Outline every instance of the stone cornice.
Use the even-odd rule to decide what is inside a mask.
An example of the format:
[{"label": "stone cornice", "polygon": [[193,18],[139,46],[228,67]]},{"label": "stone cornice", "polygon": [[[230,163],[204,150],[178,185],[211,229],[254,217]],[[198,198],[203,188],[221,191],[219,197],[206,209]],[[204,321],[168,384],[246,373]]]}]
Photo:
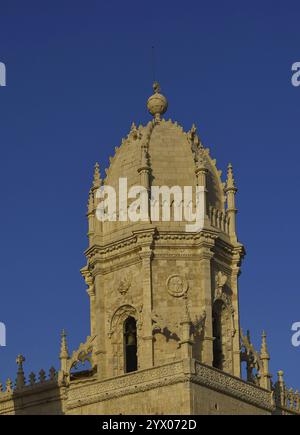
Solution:
[{"label": "stone cornice", "polygon": [[185,380],[182,368],[182,363],[179,361],[177,362],[149,369],[141,370],[137,372],[119,376],[114,378],[95,383],[92,383],[85,386],[77,386],[74,388],[71,387],[68,394],[67,408],[70,409],[89,404],[122,396],[128,394],[132,394],[136,392],[141,392],[158,387],[162,385],[168,385],[171,383],[177,383]]},{"label": "stone cornice", "polygon": [[215,256],[220,258],[222,262],[230,267],[235,267],[238,275],[241,259],[244,254],[244,249],[241,244],[233,245],[230,242],[222,240],[217,233],[213,231],[204,230],[198,233],[191,233],[175,231],[157,231],[154,227],[134,231],[130,237],[104,245],[95,244],[86,250],[89,268],[93,275],[102,274],[138,263],[144,258],[157,258],[165,259],[178,257],[179,258],[194,260],[209,259]]},{"label": "stone cornice", "polygon": [[187,242],[190,247],[200,247],[204,246],[210,248],[213,246],[217,235],[212,232],[191,233],[181,232],[167,232],[169,233],[157,232],[154,228],[150,228],[139,231],[134,231],[132,235],[116,242],[104,245],[103,246],[96,244],[88,248],[84,253],[91,264],[98,260],[104,261],[108,261],[119,256],[123,256],[129,253],[136,252],[142,247],[148,247],[152,249],[155,245],[173,248],[176,243],[178,247],[178,242],[182,242],[182,247],[186,247]]},{"label": "stone cornice", "polygon": [[186,359],[172,363],[120,376],[100,382],[71,386],[68,392],[67,409],[74,409],[79,406],[83,406],[119,397],[169,385],[180,383],[190,382],[195,383],[245,402],[264,410],[271,412],[275,410],[272,400],[271,392],[263,389],[220,371],[202,364],[194,360],[190,360],[188,365]]},{"label": "stone cornice", "polygon": [[272,392],[253,385],[231,375],[196,362],[195,369],[195,375],[192,375],[192,382],[202,385],[235,398],[253,405],[271,412],[275,410],[272,400]]}]

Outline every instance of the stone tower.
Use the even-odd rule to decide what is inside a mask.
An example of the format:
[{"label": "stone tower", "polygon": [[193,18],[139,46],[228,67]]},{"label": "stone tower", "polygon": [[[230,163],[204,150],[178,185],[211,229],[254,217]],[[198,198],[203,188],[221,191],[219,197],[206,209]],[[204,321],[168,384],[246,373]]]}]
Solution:
[{"label": "stone tower", "polygon": [[[161,118],[167,108],[167,102],[155,82],[154,93],[149,99],[147,105],[153,119],[145,126],[136,127],[134,123],[127,137],[115,151],[103,182],[96,164],[93,185],[90,191],[88,208],[89,246],[86,252],[87,266],[81,270],[88,284],[91,312],[91,335],[96,337],[95,363],[98,368],[99,379],[110,378],[133,370],[159,366],[183,358],[193,358],[209,366],[215,367],[235,376],[240,377],[240,343],[239,328],[238,279],[241,260],[244,252],[243,247],[237,240],[235,223],[236,215],[235,199],[236,189],[231,165],[228,166],[227,180],[225,184],[221,181],[221,173],[216,166],[216,161],[210,157],[209,150],[204,148],[194,126],[186,133],[178,123]],[[117,203],[120,197],[119,188],[120,179],[126,179],[128,191],[134,186],[143,186],[148,192],[147,201],[151,202],[151,188],[165,186],[170,189],[169,198],[160,194],[159,220],[154,221],[150,214],[145,219],[134,222],[123,217],[131,203],[118,205],[116,214],[107,221],[97,220],[98,190],[102,185],[115,188]],[[187,220],[175,220],[177,201],[174,185],[184,190],[184,186],[202,186],[204,190],[204,224],[201,231],[186,231]],[[126,348],[126,319],[131,319],[134,336],[129,337],[136,347],[136,360],[128,367],[130,347]],[[170,220],[163,220],[163,207],[169,207]]]},{"label": "stone tower", "polygon": [[[61,333],[60,369],[50,368],[49,375],[42,369],[37,376],[31,372],[27,378],[23,368],[24,357],[19,355],[16,361],[18,366],[16,382],[8,378],[4,386],[0,385],[0,414],[278,414],[300,414],[300,393],[285,386],[282,371],[278,372],[278,381],[273,384],[269,370],[270,357],[264,332],[260,353],[252,345],[249,332],[244,336],[239,326],[238,279],[244,249],[236,234],[236,188],[231,164],[229,164],[225,184],[221,179],[221,173],[198,137],[195,125],[186,133],[177,123],[161,118],[167,109],[167,100],[160,92],[159,85],[155,82],[153,95],[148,99],[147,107],[153,117],[145,127],[132,124],[129,134],[115,151],[103,181],[101,177],[99,165],[95,166],[93,182],[88,198],[88,247],[86,251],[87,264],[80,270],[86,282],[90,303],[90,335],[70,355],[67,344],[66,332]],[[241,362],[246,364],[247,380],[243,380],[241,374]],[[83,370],[81,364],[88,361],[91,368]],[[108,199],[116,199],[116,207],[112,207]],[[201,204],[199,216],[193,209]],[[197,226],[190,222],[195,214]]]}]

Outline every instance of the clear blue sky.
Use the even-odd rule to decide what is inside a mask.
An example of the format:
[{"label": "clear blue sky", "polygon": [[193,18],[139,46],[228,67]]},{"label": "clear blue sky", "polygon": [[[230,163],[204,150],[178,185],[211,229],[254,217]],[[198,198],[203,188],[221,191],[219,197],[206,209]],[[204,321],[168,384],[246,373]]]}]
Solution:
[{"label": "clear blue sky", "polygon": [[0,29],[0,60],[7,65],[7,87],[0,88],[0,182],[1,202],[0,225],[0,320],[7,325],[7,348],[0,348],[0,378],[3,382],[7,376],[16,377],[15,357],[20,352],[26,356],[26,371],[58,365],[60,330],[65,327],[69,334],[69,348],[74,349],[89,333],[88,300],[79,270],[85,263],[83,252],[87,245],[86,204],[94,164],[97,159],[103,170],[108,164],[108,157],[127,133],[132,121],[146,123],[149,119],[144,103],[152,91],[151,46],[156,45],[157,76],[169,101],[168,117],[177,120],[187,129],[196,121],[201,138],[222,169],[232,160],[239,191],[237,201],[239,239],[245,244],[247,252],[240,281],[241,323],[244,329],[250,328],[256,345],[260,345],[261,330],[267,329],[272,373],[283,368],[288,385],[300,387],[300,350],[291,346],[291,323],[300,320],[299,254],[300,238],[299,221],[300,89],[291,86],[291,64],[300,60],[299,1],[163,1],[41,1],[1,0]]}]

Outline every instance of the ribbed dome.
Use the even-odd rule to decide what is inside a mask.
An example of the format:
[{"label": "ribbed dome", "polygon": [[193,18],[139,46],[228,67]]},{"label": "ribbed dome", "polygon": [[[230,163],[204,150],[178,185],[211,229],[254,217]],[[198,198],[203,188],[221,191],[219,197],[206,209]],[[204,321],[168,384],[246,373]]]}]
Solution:
[{"label": "ribbed dome", "polygon": [[[149,176],[150,186],[197,186],[197,181],[195,173],[197,159],[201,158],[207,170],[208,205],[222,211],[224,210],[224,187],[220,177],[221,173],[216,169],[215,161],[210,158],[208,149],[204,149],[197,136],[195,126],[187,133],[175,122],[162,120],[158,122],[154,119],[145,126],[136,127],[134,123],[127,138],[123,140],[121,146],[115,149],[115,156],[110,159],[110,165],[106,172],[106,177],[104,184],[114,187],[118,195],[119,178],[127,178],[128,190],[133,186],[141,185],[141,177],[140,172],[143,167],[143,149],[147,148],[147,163],[149,170]],[[105,222],[103,226],[103,235],[117,233],[127,228],[130,231],[151,226],[170,228],[170,222],[155,222],[151,224],[143,222],[120,222]],[[186,222],[171,222],[172,229],[184,230]]]}]

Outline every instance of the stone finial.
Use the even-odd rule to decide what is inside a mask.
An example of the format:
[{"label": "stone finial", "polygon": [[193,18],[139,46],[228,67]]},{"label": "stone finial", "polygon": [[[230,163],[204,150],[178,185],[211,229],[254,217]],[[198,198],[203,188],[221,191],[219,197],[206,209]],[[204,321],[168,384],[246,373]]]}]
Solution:
[{"label": "stone finial", "polygon": [[11,379],[9,377],[6,382],[6,392],[8,393],[12,392],[13,388],[13,383]]},{"label": "stone finial", "polygon": [[227,191],[231,190],[235,191],[237,190],[235,184],[234,176],[233,172],[233,168],[231,163],[228,164],[227,173],[226,190]]},{"label": "stone finial", "polygon": [[65,331],[66,330],[62,330],[61,337],[61,342],[60,359],[62,360],[67,359],[69,358],[69,354],[67,344],[67,338],[66,340],[67,335]]},{"label": "stone finial", "polygon": [[284,380],[283,375],[284,377],[284,372],[281,370],[277,372],[278,377],[277,388],[277,397],[280,401],[281,406],[285,406],[286,402],[286,389]]},{"label": "stone finial", "polygon": [[25,384],[25,378],[23,368],[23,364],[25,361],[25,357],[21,354],[17,356],[16,361],[18,368],[16,382],[16,387],[17,389],[22,388]]},{"label": "stone finial", "polygon": [[269,355],[267,347],[267,343],[266,339],[267,335],[266,335],[265,331],[263,331],[262,336],[261,354],[261,358],[264,359],[270,359],[270,355]]},{"label": "stone finial", "polygon": [[39,379],[40,383],[44,383],[46,380],[46,373],[42,368],[39,373]]},{"label": "stone finial", "polygon": [[187,136],[192,146],[192,150],[195,151],[201,149],[203,149],[203,146],[201,142],[197,133],[197,128],[194,122],[190,130],[188,131]]},{"label": "stone finial", "polygon": [[34,386],[36,382],[36,376],[34,372],[31,372],[29,375],[29,382],[30,386]]},{"label": "stone finial", "polygon": [[25,361],[25,357],[22,355],[18,355],[16,359],[16,363],[17,363],[19,369],[23,370],[23,364]]},{"label": "stone finial", "polygon": [[284,383],[284,378],[283,380],[284,372],[281,370],[279,370],[277,374],[278,374],[278,381],[282,386]]},{"label": "stone finial", "polygon": [[269,355],[267,347],[266,334],[267,333],[263,332],[262,337],[262,342],[260,356],[262,363],[262,374],[261,372],[262,377],[261,382],[261,386],[266,389],[271,390],[272,388],[271,380],[272,376],[269,371],[269,365],[270,355]]},{"label": "stone finial", "polygon": [[133,122],[131,126],[131,127],[130,131],[129,136],[135,140],[138,139],[139,135],[139,132],[137,128],[135,123]]},{"label": "stone finial", "polygon": [[237,212],[235,200],[235,195],[237,191],[233,174],[233,171],[231,163],[228,166],[226,183],[225,192],[227,195],[227,215],[229,219],[229,232],[230,238],[232,238],[235,242],[237,241],[236,230],[236,214]]},{"label": "stone finial", "polygon": [[93,189],[98,189],[101,185],[102,183],[100,171],[98,162],[96,162],[94,169],[93,185]]},{"label": "stone finial", "polygon": [[57,376],[57,374],[56,369],[52,366],[49,370],[49,378],[51,381],[55,381]]},{"label": "stone finial", "polygon": [[156,122],[160,121],[161,117],[166,111],[168,107],[168,102],[166,98],[161,94],[160,93],[160,87],[158,83],[159,82],[154,82],[153,86],[154,94],[150,96],[147,102],[147,106],[148,110],[154,117]]},{"label": "stone finial", "polygon": [[94,209],[94,194],[97,189],[101,187],[102,183],[102,182],[99,165],[97,161],[94,167],[94,170],[92,186],[89,192],[88,199],[87,208],[87,212],[88,216],[92,216]]},{"label": "stone finial", "polygon": [[60,357],[61,365],[59,375],[59,380],[63,380],[65,375],[66,374],[68,370],[68,366],[69,354],[67,344],[66,333],[64,329],[61,334],[61,344]]},{"label": "stone finial", "polygon": [[195,136],[197,131],[197,127],[196,127],[195,123],[193,123],[189,133],[190,133],[191,139],[194,139]]}]

